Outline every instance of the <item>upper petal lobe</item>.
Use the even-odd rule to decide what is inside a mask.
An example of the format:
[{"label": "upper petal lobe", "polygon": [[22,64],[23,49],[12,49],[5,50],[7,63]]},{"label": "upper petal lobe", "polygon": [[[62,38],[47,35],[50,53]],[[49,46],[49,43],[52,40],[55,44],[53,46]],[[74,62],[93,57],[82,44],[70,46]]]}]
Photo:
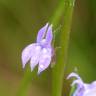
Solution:
[{"label": "upper petal lobe", "polygon": [[52,26],[51,24],[48,28],[46,35],[46,40],[50,45],[53,37],[52,30]]},{"label": "upper petal lobe", "polygon": [[48,24],[48,22],[46,25],[39,30],[37,37],[37,43],[39,43],[44,37],[47,30]]}]

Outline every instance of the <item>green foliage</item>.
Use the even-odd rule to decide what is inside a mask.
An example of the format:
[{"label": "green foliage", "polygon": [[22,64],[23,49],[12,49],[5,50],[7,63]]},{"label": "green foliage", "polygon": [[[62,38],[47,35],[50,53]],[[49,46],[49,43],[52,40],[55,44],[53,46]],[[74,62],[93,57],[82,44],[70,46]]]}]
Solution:
[{"label": "green foliage", "polygon": [[[73,0],[20,0],[0,0],[0,96],[33,96],[50,96],[52,92],[52,96],[63,96],[60,94],[64,93],[68,96],[69,90],[68,88],[67,90],[68,85],[67,83],[65,87],[64,85],[64,89],[62,89],[64,81],[64,73],[65,75],[71,71],[73,71],[74,67],[77,67],[78,70],[85,82],[90,82],[96,79],[95,75],[96,71],[96,38],[96,5],[96,0],[76,0],[76,2]],[[27,66],[25,69],[22,69],[21,58],[21,53],[23,48],[27,45],[35,41],[36,33],[37,35],[38,29],[39,29],[48,21],[53,24],[53,26],[54,30],[58,29],[56,32],[54,42],[54,47],[60,47],[56,52],[56,63],[54,67],[48,69],[39,76],[37,76],[36,71],[30,72],[30,70]],[[74,13],[73,12],[73,8],[74,10],[75,8]],[[73,20],[72,17],[72,13],[73,15]],[[70,32],[71,29],[71,34]],[[70,36],[70,41],[69,39]],[[51,72],[52,69],[52,74]],[[63,90],[64,92],[61,91]],[[35,95],[32,94],[34,93]]]}]

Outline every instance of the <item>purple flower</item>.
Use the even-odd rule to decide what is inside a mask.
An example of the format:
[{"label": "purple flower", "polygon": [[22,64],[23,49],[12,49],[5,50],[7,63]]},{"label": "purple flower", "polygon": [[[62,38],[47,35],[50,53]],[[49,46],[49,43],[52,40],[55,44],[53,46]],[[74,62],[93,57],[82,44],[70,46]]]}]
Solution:
[{"label": "purple flower", "polygon": [[49,67],[51,61],[53,48],[52,48],[51,44],[53,36],[52,33],[52,25],[50,25],[47,23],[46,25],[39,30],[37,37],[36,43],[33,43],[27,46],[22,52],[22,60],[23,68],[24,68],[26,64],[30,59],[30,62],[31,72],[37,64],[38,66],[38,74],[39,74],[47,68],[48,68],[48,65]]},{"label": "purple flower", "polygon": [[68,74],[70,75],[66,78],[68,79],[74,77],[76,78],[76,81],[75,79],[71,85],[72,86],[76,85],[76,89],[72,96],[96,96],[96,81],[94,81],[90,84],[84,83],[82,79],[81,79],[79,75],[73,72],[74,73]]}]

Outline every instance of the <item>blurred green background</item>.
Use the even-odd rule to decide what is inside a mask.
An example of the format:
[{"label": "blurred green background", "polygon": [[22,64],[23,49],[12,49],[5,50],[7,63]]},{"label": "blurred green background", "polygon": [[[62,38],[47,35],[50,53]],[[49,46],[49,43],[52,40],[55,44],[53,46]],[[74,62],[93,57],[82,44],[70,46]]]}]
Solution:
[{"label": "blurred green background", "polygon": [[[38,31],[52,16],[58,5],[59,1],[60,0],[0,0],[0,96],[21,96],[20,92],[25,91],[25,92],[22,96],[51,96],[51,73],[52,69],[50,67],[46,70],[39,76],[37,76],[37,68],[35,68],[35,71],[31,73],[30,70],[29,65],[28,63],[24,71],[22,68],[21,57],[21,55],[22,49],[29,44],[33,42],[35,42],[35,38]],[[96,70],[96,0],[76,0],[73,16],[70,38],[68,54],[68,62],[65,69],[65,78],[70,72],[74,71],[74,68],[77,68],[77,72],[78,72],[85,82],[91,82],[96,79],[96,74],[95,76]],[[65,95],[68,96],[69,86],[69,81],[64,80],[64,90],[63,94],[67,94]],[[62,25],[59,21],[59,25],[63,26]],[[24,84],[26,85],[22,87],[23,83]],[[63,16],[61,16],[62,20]],[[25,78],[27,77],[28,79]]]}]

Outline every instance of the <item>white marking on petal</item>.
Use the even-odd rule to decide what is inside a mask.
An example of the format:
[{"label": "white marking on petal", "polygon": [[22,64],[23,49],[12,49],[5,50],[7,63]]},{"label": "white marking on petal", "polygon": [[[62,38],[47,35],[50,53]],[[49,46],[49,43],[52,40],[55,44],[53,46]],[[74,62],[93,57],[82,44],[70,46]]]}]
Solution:
[{"label": "white marking on petal", "polygon": [[43,54],[46,54],[48,50],[45,49],[47,48],[43,48]]},{"label": "white marking on petal", "polygon": [[42,39],[40,43],[41,43],[41,45],[45,44],[46,43],[46,39]]},{"label": "white marking on petal", "polygon": [[36,45],[35,43],[33,44],[31,44],[24,48],[22,52],[22,57],[21,55],[23,67],[24,68],[26,63],[28,62],[32,55],[32,50],[33,52]]},{"label": "white marking on petal", "polygon": [[38,67],[43,68],[44,68],[44,65],[41,65]]}]

